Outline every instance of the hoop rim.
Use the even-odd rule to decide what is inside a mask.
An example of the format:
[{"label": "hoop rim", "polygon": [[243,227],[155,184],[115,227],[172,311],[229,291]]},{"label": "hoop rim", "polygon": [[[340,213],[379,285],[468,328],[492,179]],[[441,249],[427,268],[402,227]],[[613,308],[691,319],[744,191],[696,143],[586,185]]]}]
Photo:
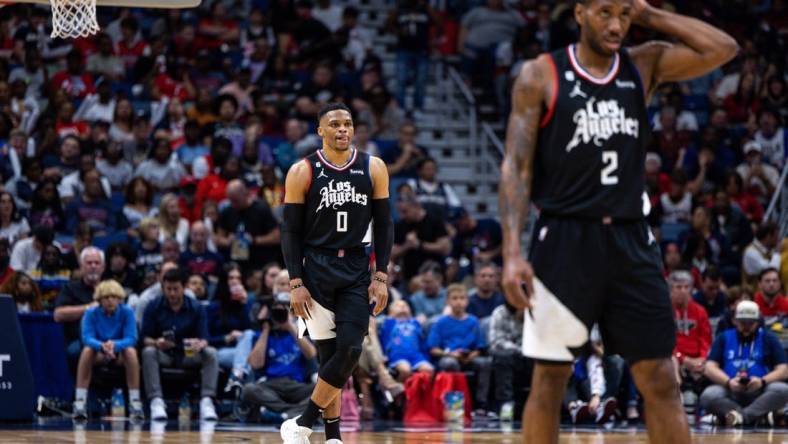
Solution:
[{"label": "hoop rim", "polygon": [[[117,7],[140,8],[180,9],[198,7],[202,0],[96,0],[96,6]],[[11,2],[2,2],[6,4],[13,3],[22,3],[50,5],[50,0],[15,0]]]}]

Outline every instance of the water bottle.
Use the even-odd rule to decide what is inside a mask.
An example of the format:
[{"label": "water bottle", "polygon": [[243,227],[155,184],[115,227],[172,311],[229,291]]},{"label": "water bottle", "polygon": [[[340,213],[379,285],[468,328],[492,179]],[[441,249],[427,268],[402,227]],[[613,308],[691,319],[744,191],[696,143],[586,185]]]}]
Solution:
[{"label": "water bottle", "polygon": [[464,393],[460,391],[449,391],[444,396],[444,417],[447,422],[462,422],[464,418]]},{"label": "water bottle", "polygon": [[178,416],[178,422],[190,422],[191,418],[191,405],[190,400],[188,394],[184,394],[179,405]]},{"label": "water bottle", "polygon": [[111,416],[118,418],[125,416],[125,403],[122,389],[116,388],[113,392],[111,406]]}]

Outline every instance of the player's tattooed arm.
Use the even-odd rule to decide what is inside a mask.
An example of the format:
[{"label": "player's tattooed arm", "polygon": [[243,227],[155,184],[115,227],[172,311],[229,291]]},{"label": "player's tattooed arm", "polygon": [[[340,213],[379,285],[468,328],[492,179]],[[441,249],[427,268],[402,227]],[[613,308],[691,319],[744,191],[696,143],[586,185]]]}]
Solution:
[{"label": "player's tattooed arm", "polygon": [[520,257],[520,238],[530,202],[533,164],[545,93],[546,75],[546,63],[542,58],[535,61],[525,63],[516,79],[512,89],[512,111],[509,118],[505,144],[505,154],[501,169],[501,180],[499,186],[499,210],[503,233],[503,257]]},{"label": "player's tattooed arm", "polygon": [[701,76],[731,60],[738,53],[738,46],[735,40],[723,31],[703,21],[650,6],[646,0],[635,0],[633,4],[632,17],[633,23],[659,32],[675,38],[678,42],[652,41],[630,49],[630,53],[641,74],[647,95],[654,91],[659,83],[686,80]]},{"label": "player's tattooed arm", "polygon": [[[533,165],[542,110],[549,84],[545,74],[548,70],[546,55],[534,61],[525,63],[513,85],[512,96],[512,109],[508,125],[505,145],[506,151],[501,169],[501,181],[499,185],[499,210],[503,233],[502,252],[504,263],[502,278],[502,285],[507,301],[517,309],[530,307],[529,297],[534,294],[532,269],[522,256],[520,238],[529,208],[533,173]],[[523,289],[523,283],[527,288],[527,294]]]}]

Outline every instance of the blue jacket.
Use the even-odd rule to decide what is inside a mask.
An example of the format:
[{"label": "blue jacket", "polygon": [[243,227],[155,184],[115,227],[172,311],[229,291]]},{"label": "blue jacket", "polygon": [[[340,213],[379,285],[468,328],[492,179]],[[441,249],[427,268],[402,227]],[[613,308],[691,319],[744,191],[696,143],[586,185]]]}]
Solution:
[{"label": "blue jacket", "polygon": [[119,304],[116,310],[111,316],[107,316],[104,310],[99,306],[91,308],[84,313],[81,323],[82,343],[96,351],[101,351],[102,344],[108,340],[113,340],[115,345],[114,350],[120,351],[128,347],[132,347],[136,344],[137,338],[137,334],[136,323],[134,313],[129,307],[124,304]]},{"label": "blue jacket", "polygon": [[741,343],[737,330],[732,328],[717,336],[712,346],[708,359],[717,362],[725,373],[730,377],[735,377],[740,370],[745,370],[749,376],[762,377],[774,369],[777,365],[786,363],[786,355],[777,337],[772,333],[760,327],[752,340]]},{"label": "blue jacket", "polygon": [[208,339],[207,317],[203,306],[196,299],[184,295],[183,307],[176,313],[171,309],[165,296],[159,296],[148,304],[144,312],[142,326],[142,333],[144,337],[157,338],[162,337],[163,332],[170,330],[174,331],[176,346],[178,351],[183,351],[183,339],[190,338]]}]

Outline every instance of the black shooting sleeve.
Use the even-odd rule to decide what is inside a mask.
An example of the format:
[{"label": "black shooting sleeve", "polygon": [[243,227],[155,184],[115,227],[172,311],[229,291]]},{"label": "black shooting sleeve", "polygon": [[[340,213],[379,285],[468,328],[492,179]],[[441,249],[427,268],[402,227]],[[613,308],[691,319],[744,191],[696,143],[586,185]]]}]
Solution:
[{"label": "black shooting sleeve", "polygon": [[387,268],[390,258],[394,237],[394,227],[391,212],[389,198],[382,199],[373,199],[372,204],[373,226],[374,246],[376,261],[376,270],[387,274]]},{"label": "black shooting sleeve", "polygon": [[303,278],[303,241],[304,235],[303,230],[305,215],[305,205],[302,203],[284,203],[283,223],[281,233],[281,242],[285,265],[288,271],[290,279]]}]

